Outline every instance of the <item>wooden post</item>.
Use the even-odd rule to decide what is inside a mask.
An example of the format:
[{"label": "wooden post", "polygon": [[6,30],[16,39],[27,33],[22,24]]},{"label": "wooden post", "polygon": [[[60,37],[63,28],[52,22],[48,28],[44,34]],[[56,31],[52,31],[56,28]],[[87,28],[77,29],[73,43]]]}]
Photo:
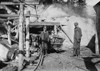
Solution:
[{"label": "wooden post", "polygon": [[11,46],[11,28],[8,24],[8,41]]},{"label": "wooden post", "polygon": [[99,46],[98,39],[97,28],[98,30],[97,25],[98,19],[96,15],[96,23],[95,28],[96,32],[95,39],[95,48],[97,56],[99,53]]},{"label": "wooden post", "polygon": [[95,42],[95,47],[97,56],[99,54],[99,50],[98,39],[97,31],[96,30]]},{"label": "wooden post", "polygon": [[9,21],[7,22],[8,26],[8,42],[11,46],[11,28],[9,24],[12,22]]},{"label": "wooden post", "polygon": [[57,27],[58,26],[54,25],[54,30],[56,36],[57,34]]},{"label": "wooden post", "polygon": [[18,25],[19,29],[19,52],[20,50],[19,57],[19,62],[18,66],[19,64],[18,71],[22,71],[21,70],[23,66],[22,67],[23,61],[23,54],[20,52],[23,51],[24,44],[23,41],[23,21],[24,11],[23,4],[20,4],[20,9],[19,22],[19,27]]},{"label": "wooden post", "polygon": [[[29,47],[30,49],[29,42],[29,37],[30,39],[29,34],[29,23],[30,21],[28,16],[26,19],[26,57],[29,57]],[[30,12],[29,11],[29,13],[30,13]]]}]

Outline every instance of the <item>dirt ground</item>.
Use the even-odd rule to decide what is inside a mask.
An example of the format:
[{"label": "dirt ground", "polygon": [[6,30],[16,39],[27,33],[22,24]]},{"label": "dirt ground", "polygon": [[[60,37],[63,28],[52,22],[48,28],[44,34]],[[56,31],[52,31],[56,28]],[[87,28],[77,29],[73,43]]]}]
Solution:
[{"label": "dirt ground", "polygon": [[57,53],[53,53],[47,55],[49,56],[46,56],[43,64],[37,71],[100,71],[100,67],[99,62],[100,62],[100,58],[96,56],[93,56],[93,54],[90,49],[83,47],[85,48],[81,49],[81,56],[79,57],[72,57],[72,49],[68,49],[68,50]]},{"label": "dirt ground", "polygon": [[[68,48],[67,50],[63,50],[58,52],[49,53],[44,59],[43,65],[39,67],[36,71],[100,71],[100,56],[98,55],[94,55],[89,48],[83,47],[81,49],[81,53],[80,57],[72,57],[72,51],[73,53],[72,48]],[[28,68],[23,71],[33,71],[33,69],[32,68]],[[2,71],[1,69],[0,71]]]},{"label": "dirt ground", "polygon": [[[36,70],[37,71],[100,71],[100,57],[95,55],[93,55],[93,54],[90,49],[89,49],[85,47],[84,46],[81,50],[81,56],[79,57],[72,57],[72,49],[71,48],[64,51],[61,51],[57,53],[55,52],[56,53],[51,53],[47,55],[44,59],[43,65]],[[27,71],[32,71],[32,69],[27,69],[29,70],[24,70]]]}]

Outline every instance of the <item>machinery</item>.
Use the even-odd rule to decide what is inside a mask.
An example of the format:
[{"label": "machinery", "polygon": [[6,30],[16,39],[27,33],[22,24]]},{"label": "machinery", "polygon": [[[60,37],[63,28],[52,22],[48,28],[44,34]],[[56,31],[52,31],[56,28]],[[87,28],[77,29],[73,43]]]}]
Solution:
[{"label": "machinery", "polygon": [[[11,14],[0,14],[0,17],[7,17],[7,19],[2,19],[0,20],[6,21],[7,29],[8,29],[7,32],[6,38],[8,42],[9,46],[9,49],[5,46],[2,45],[2,53],[1,53],[2,55],[4,51],[6,52],[4,57],[5,59],[9,59],[11,60],[7,62],[1,59],[3,62],[11,66],[8,66],[8,68],[4,68],[3,71],[9,71],[13,70],[15,71],[17,68],[15,67],[19,67],[18,68],[18,71],[24,70],[26,67],[26,69],[31,67],[33,70],[34,71],[40,66],[43,64],[44,57],[47,55],[48,48],[49,49],[53,47],[57,47],[56,46],[58,47],[58,45],[61,46],[64,40],[64,39],[58,36],[57,33],[57,29],[58,31],[57,27],[59,27],[60,23],[56,22],[46,22],[44,21],[40,22],[36,21],[34,22],[30,22],[29,19],[30,16],[34,16],[36,17],[39,15],[31,15],[30,13],[26,14],[24,14],[24,6],[27,5],[38,5],[38,3],[28,3],[22,2],[18,3],[8,2],[10,3],[5,2],[1,2],[0,5],[19,5],[20,9],[20,11],[19,15],[17,14],[9,15]],[[7,58],[7,53],[9,53],[9,58]],[[16,20],[19,21],[17,25],[16,23]],[[2,36],[0,37],[4,38],[6,37]],[[12,20],[13,20],[13,22],[9,21]],[[49,28],[51,27],[52,29]],[[7,45],[6,43],[5,45]],[[39,30],[36,30],[37,29]],[[12,66],[14,67],[11,67]],[[12,69],[9,69],[10,68]],[[16,69],[13,69],[14,68]]]}]

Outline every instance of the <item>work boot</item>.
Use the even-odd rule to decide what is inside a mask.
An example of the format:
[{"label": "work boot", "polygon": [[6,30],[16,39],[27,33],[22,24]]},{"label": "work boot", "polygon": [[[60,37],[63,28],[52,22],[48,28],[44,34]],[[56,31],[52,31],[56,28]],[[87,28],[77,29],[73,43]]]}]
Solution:
[{"label": "work boot", "polygon": [[75,54],[70,57],[75,57],[76,55]]},{"label": "work boot", "polygon": [[82,58],[83,60],[82,55],[77,55],[77,58],[82,60]]}]

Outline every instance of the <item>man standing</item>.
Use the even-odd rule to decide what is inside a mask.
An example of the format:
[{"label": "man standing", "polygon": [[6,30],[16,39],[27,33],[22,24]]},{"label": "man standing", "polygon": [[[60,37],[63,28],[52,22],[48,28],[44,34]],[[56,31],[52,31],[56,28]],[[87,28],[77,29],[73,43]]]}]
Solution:
[{"label": "man standing", "polygon": [[49,40],[49,34],[47,30],[47,27],[45,25],[43,28],[43,33],[42,31],[40,36],[42,40],[42,45],[43,53],[46,57],[48,49],[49,44],[48,46]]},{"label": "man standing", "polygon": [[78,22],[75,22],[74,25],[75,26],[74,31],[74,42],[73,46],[74,44],[73,49],[73,56],[79,56],[80,54],[80,45],[82,34],[81,28],[79,27],[78,26]]}]

